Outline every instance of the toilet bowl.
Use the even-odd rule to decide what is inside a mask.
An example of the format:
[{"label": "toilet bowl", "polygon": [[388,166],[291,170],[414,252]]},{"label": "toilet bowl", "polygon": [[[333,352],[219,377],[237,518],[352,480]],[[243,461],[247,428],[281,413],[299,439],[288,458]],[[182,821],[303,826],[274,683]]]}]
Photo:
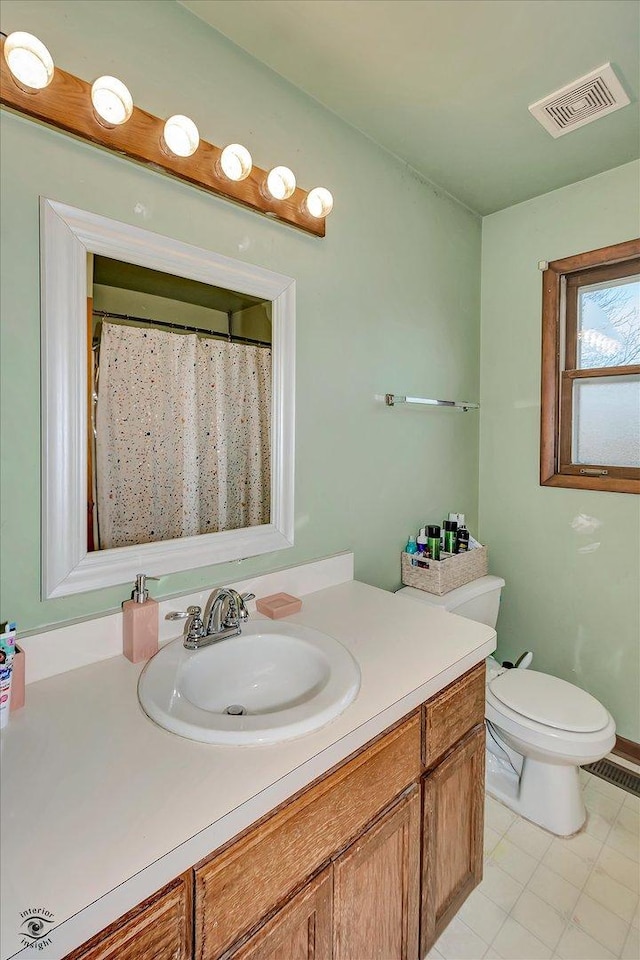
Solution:
[{"label": "toilet bowl", "polygon": [[[487,792],[521,815],[557,835],[568,836],[579,830],[585,822],[586,814],[579,781],[579,766],[597,761],[610,752],[615,742],[615,722],[604,706],[594,697],[567,681],[531,669],[506,669],[490,656],[487,660],[485,715],[487,732],[486,779]],[[440,597],[409,587],[402,589],[397,593],[407,599],[435,605],[457,614],[495,627],[504,580],[488,575]]]}]

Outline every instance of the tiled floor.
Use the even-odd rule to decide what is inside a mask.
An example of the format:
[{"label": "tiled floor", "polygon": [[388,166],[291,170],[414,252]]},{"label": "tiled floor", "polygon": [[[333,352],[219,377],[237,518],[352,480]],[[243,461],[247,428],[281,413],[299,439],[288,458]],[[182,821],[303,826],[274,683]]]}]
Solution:
[{"label": "tiled floor", "polygon": [[449,960],[479,960],[486,957],[507,960],[543,960],[556,957],[565,960],[608,960],[612,958],[640,960],[638,900],[640,887],[640,799],[581,770],[588,821],[584,832],[568,840],[556,838],[512,813],[509,809],[491,798],[486,798],[484,878],[427,956]]}]

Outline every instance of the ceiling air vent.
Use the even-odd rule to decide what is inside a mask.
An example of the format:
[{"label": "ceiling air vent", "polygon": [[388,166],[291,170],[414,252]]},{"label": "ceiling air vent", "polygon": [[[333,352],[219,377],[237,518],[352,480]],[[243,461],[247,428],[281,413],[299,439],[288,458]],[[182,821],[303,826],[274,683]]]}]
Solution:
[{"label": "ceiling air vent", "polygon": [[611,65],[607,63],[559,90],[529,106],[529,111],[555,139],[561,136],[629,104],[630,100],[617,77]]}]

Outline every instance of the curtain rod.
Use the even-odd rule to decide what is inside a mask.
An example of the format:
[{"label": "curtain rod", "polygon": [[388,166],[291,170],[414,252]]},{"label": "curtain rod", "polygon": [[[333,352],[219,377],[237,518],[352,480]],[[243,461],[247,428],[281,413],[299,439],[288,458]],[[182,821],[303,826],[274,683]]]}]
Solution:
[{"label": "curtain rod", "polygon": [[211,338],[234,342],[250,344],[266,348],[271,348],[273,343],[232,334],[228,334],[196,327],[183,325],[171,322],[122,314],[101,310],[92,310],[93,315],[105,319],[125,320],[138,323],[151,324],[181,331],[202,334]]},{"label": "curtain rod", "polygon": [[389,393],[384,395],[384,400],[387,406],[392,406],[405,403],[438,406],[459,409],[465,412],[471,409],[479,409],[479,403],[466,401],[454,401],[394,395]]}]

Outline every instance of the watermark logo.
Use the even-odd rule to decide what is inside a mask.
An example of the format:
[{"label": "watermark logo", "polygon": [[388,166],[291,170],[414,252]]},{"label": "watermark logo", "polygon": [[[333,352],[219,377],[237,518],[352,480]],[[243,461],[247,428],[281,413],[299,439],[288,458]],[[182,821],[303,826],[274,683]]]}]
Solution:
[{"label": "watermark logo", "polygon": [[52,944],[52,940],[49,934],[54,924],[54,915],[48,910],[41,907],[24,909],[20,914],[21,921],[20,930],[21,941],[23,946],[28,946],[41,951]]}]

